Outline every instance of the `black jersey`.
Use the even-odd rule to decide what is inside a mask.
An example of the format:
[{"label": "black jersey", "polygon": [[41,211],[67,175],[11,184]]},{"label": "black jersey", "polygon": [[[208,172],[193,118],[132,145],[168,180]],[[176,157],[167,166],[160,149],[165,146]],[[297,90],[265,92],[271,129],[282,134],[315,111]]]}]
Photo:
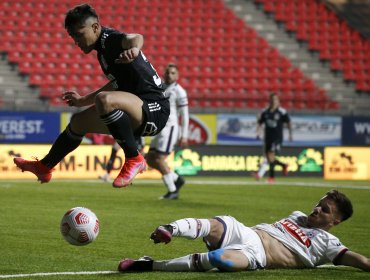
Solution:
[{"label": "black jersey", "polygon": [[129,92],[138,96],[142,99],[155,101],[165,99],[163,92],[165,91],[161,80],[156,71],[141,51],[138,56],[133,62],[126,64],[117,64],[115,61],[123,51],[122,44],[122,40],[126,34],[110,28],[102,27],[102,31],[95,47],[100,65],[104,73],[108,79],[115,82],[115,86],[117,90]]},{"label": "black jersey", "polygon": [[284,123],[289,123],[290,121],[290,117],[286,110],[280,107],[278,107],[275,111],[271,111],[269,107],[263,110],[259,119],[258,118],[258,123],[260,124],[264,124],[265,128],[265,140],[266,142],[271,141],[282,142],[283,138],[283,127]]}]

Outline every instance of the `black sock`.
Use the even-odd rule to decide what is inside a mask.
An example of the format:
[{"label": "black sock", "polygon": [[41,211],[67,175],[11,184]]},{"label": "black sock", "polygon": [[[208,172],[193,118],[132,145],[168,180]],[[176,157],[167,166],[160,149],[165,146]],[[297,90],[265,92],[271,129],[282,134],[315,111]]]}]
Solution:
[{"label": "black sock", "polygon": [[110,158],[107,164],[106,169],[107,173],[109,174],[113,168],[113,165],[116,158],[117,152],[117,151],[113,146],[111,153]]},{"label": "black sock", "polygon": [[273,162],[269,164],[269,177],[274,178],[274,172],[275,162]]},{"label": "black sock", "polygon": [[129,267],[128,271],[152,271],[153,269],[153,260],[147,261],[146,260],[142,261],[138,260],[134,262],[134,264],[130,267]]},{"label": "black sock", "polygon": [[101,116],[102,121],[106,124],[111,134],[124,151],[126,158],[134,157],[138,155],[138,151],[137,146],[131,125],[130,117],[124,112],[120,110],[116,109],[111,112],[105,115]]},{"label": "black sock", "polygon": [[66,129],[60,134],[52,146],[49,152],[41,161],[46,167],[52,168],[58,164],[65,156],[74,150],[80,145],[83,138],[83,135],[78,135],[71,131],[69,124]]}]

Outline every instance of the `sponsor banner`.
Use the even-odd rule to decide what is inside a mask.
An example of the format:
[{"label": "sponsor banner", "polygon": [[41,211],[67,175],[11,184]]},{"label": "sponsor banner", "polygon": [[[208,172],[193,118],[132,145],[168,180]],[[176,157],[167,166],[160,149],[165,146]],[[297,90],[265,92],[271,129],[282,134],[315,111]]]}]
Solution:
[{"label": "sponsor banner", "polygon": [[[315,116],[291,116],[293,135],[293,141],[289,141],[288,136],[289,136],[287,127],[284,130],[284,144],[291,146],[337,146],[341,144],[341,117]],[[217,120],[217,144],[259,145],[261,145],[262,141],[256,139],[256,129],[257,123],[256,116],[239,114],[219,114]]]},{"label": "sponsor banner", "polygon": [[236,144],[241,145],[261,145],[262,142],[256,138],[256,116],[251,115],[237,114],[218,114],[217,119],[217,144],[228,144],[232,145]]},{"label": "sponsor banner", "polygon": [[216,127],[217,119],[215,114],[190,114],[189,121],[189,145],[200,144],[216,144]]},{"label": "sponsor banner", "polygon": [[[260,163],[263,159],[260,149],[256,147],[235,146],[195,145],[188,148],[179,150],[169,156],[168,161],[170,167],[175,169],[180,175],[223,176],[249,176],[251,171],[257,171]],[[96,179],[100,175],[105,173],[104,167],[109,158],[111,149],[111,145],[82,145],[65,157],[55,168],[53,175],[53,179]],[[31,172],[22,172],[13,164],[13,157],[21,156],[28,160],[37,155],[41,158],[48,153],[51,145],[0,145],[0,179],[37,179]],[[284,156],[279,157],[280,160],[289,164],[289,171],[292,176],[323,176],[323,150],[319,148],[304,147],[300,148],[296,147],[284,148]],[[114,169],[111,173],[112,178],[116,177],[124,161],[124,153],[120,150],[114,165]],[[147,171],[137,176],[137,178],[161,178],[160,172],[149,169]],[[281,176],[279,167],[276,167],[277,176]],[[148,146],[146,146],[144,151],[148,151]]]},{"label": "sponsor banner", "polygon": [[327,179],[352,180],[370,180],[370,148],[350,147],[329,147],[325,149],[325,163],[324,178]]},{"label": "sponsor banner", "polygon": [[55,112],[42,113],[24,112],[0,112],[0,143],[48,143],[53,142],[55,138],[59,135],[60,127],[60,114]]},{"label": "sponsor banner", "polygon": [[[260,164],[264,159],[261,155],[261,149],[257,147],[233,146],[228,145],[224,146],[216,145],[202,146],[191,146],[185,149],[176,150],[174,157],[174,167],[177,172],[182,175],[221,176],[249,176],[250,172],[254,172],[258,170]],[[289,171],[292,176],[323,176],[323,149],[310,147],[290,147],[284,149],[284,155],[278,157],[281,161],[289,165]],[[282,171],[281,167],[274,168],[277,172]]]},{"label": "sponsor banner", "polygon": [[[111,145],[82,145],[68,155],[55,167],[55,171],[53,173],[53,179],[97,179],[99,175],[105,174],[105,165],[109,159],[111,151]],[[37,155],[41,159],[47,154],[51,146],[49,145],[0,145],[0,179],[33,179],[37,180],[36,176],[29,172],[22,172],[17,168],[13,162],[13,158],[21,156],[23,158],[31,160],[33,156]],[[115,178],[118,174],[124,161],[124,154],[122,150],[118,151],[116,160],[114,164],[114,168],[111,173],[111,177]],[[147,170],[147,171],[137,176],[137,178],[162,178],[159,172],[155,170]],[[173,155],[170,155],[168,160],[171,164],[173,160]],[[147,151],[149,147],[147,145],[144,150]]]},{"label": "sponsor banner", "polygon": [[[288,143],[289,145],[296,146],[339,146],[341,143],[341,117],[321,116],[293,116],[291,119],[292,123],[293,135],[293,141]],[[284,133],[285,139],[288,137],[288,133],[286,132]]]},{"label": "sponsor banner", "polygon": [[343,117],[342,122],[342,145],[351,146],[370,146],[370,117]]},{"label": "sponsor banner", "polygon": [[[198,144],[216,144],[216,114],[190,114],[189,119],[189,140],[189,145]],[[110,135],[96,134],[89,133],[83,138],[83,143],[88,144],[113,144],[114,140]],[[61,120],[61,132],[65,129],[69,122],[72,115],[72,113],[62,113]],[[145,137],[145,144],[150,144],[152,137]]]}]

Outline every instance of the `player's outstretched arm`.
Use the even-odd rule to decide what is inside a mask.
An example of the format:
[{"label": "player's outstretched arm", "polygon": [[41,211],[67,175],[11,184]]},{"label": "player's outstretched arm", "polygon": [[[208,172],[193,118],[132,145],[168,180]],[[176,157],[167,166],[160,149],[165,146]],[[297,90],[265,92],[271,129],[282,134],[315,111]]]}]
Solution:
[{"label": "player's outstretched arm", "polygon": [[365,271],[370,272],[370,259],[362,255],[351,251],[347,251],[340,259],[338,263],[336,264],[341,265],[349,266],[361,269]]}]

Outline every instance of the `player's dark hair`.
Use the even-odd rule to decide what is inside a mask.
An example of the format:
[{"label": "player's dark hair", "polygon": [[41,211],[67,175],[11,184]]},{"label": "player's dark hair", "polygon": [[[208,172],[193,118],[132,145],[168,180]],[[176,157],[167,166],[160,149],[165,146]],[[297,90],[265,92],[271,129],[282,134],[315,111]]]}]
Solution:
[{"label": "player's dark hair", "polygon": [[64,25],[65,25],[65,29],[70,30],[71,30],[75,27],[82,27],[85,23],[86,20],[91,17],[95,18],[99,21],[99,18],[94,8],[88,4],[83,4],[76,6],[67,12]]},{"label": "player's dark hair", "polygon": [[351,202],[347,196],[340,192],[336,190],[332,190],[328,192],[327,191],[326,196],[334,201],[341,216],[341,221],[344,221],[351,217],[353,213],[353,207]]},{"label": "player's dark hair", "polygon": [[269,96],[270,99],[275,96],[279,96],[275,93],[271,93]]},{"label": "player's dark hair", "polygon": [[168,63],[166,66],[165,70],[166,72],[169,68],[173,68],[178,69],[177,65],[174,63]]}]

